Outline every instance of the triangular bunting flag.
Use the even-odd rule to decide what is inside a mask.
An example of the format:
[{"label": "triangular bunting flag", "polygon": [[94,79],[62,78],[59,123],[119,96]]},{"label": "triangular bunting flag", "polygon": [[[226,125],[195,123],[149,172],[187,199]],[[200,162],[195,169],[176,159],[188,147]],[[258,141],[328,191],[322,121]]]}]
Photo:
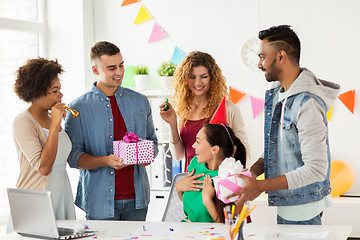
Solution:
[{"label": "triangular bunting flag", "polygon": [[328,112],[327,113],[327,117],[328,121],[330,121],[332,112],[333,106],[330,106],[330,108]]},{"label": "triangular bunting flag", "polygon": [[355,90],[351,90],[351,91],[346,92],[339,95],[338,97],[343,104],[353,113],[354,113],[354,109],[355,95]]},{"label": "triangular bunting flag", "polygon": [[149,20],[153,18],[153,17],[144,6],[145,5],[141,5],[141,7],[135,20],[134,23],[135,24],[141,23]]},{"label": "triangular bunting flag", "polygon": [[211,124],[217,124],[219,125],[224,124],[225,126],[229,126],[229,125],[226,108],[226,101],[225,96],[215,112],[213,116],[209,122]]},{"label": "triangular bunting flag", "polygon": [[142,1],[140,0],[124,0],[121,6],[121,7],[132,4],[138,2]]},{"label": "triangular bunting flag", "polygon": [[158,40],[163,38],[167,36],[167,33],[156,23],[155,23],[149,40],[148,43],[150,43]]},{"label": "triangular bunting flag", "polygon": [[181,64],[181,62],[186,55],[180,48],[177,47],[176,46],[172,56],[171,61],[176,65],[178,65],[180,62]]},{"label": "triangular bunting flag", "polygon": [[251,100],[253,115],[254,120],[258,114],[263,110],[265,102],[263,99],[254,97],[251,96]]},{"label": "triangular bunting flag", "polygon": [[239,102],[246,94],[247,93],[242,92],[239,90],[230,86],[229,89],[229,100],[235,104]]}]

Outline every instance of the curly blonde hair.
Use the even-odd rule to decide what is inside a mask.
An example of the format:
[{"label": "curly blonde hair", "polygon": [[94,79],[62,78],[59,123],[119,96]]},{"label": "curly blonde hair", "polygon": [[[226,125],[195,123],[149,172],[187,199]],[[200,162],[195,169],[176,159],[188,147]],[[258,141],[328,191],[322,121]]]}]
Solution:
[{"label": "curly blonde hair", "polygon": [[227,96],[227,92],[226,81],[225,77],[222,75],[222,71],[217,64],[214,59],[210,54],[198,51],[193,51],[185,57],[181,64],[177,68],[175,72],[172,84],[172,101],[176,109],[177,116],[181,119],[186,121],[187,118],[191,109],[191,104],[194,98],[193,92],[189,89],[188,85],[189,79],[190,74],[193,67],[202,66],[208,69],[210,79],[210,85],[208,97],[208,101],[206,106],[201,112],[200,116],[204,118],[210,118],[214,113],[224,96]]}]

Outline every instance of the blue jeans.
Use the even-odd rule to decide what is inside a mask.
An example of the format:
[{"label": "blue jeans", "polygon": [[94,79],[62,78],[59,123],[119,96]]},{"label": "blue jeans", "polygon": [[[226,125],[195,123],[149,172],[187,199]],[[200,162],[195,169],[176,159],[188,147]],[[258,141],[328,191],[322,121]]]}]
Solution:
[{"label": "blue jeans", "polygon": [[286,220],[282,218],[278,215],[277,216],[277,224],[287,224],[304,225],[321,225],[321,218],[323,214],[323,212],[320,213],[320,214],[309,220],[301,221],[292,221]]},{"label": "blue jeans", "polygon": [[110,220],[129,221],[145,221],[147,213],[148,208],[147,207],[142,209],[135,209],[135,199],[124,199],[122,200],[115,200],[114,203],[115,204],[114,209],[114,217],[107,218],[102,220]]}]

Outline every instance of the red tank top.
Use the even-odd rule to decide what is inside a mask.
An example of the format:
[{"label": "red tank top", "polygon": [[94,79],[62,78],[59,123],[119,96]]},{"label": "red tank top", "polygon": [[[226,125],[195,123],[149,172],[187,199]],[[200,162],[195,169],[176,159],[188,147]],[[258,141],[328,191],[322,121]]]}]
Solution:
[{"label": "red tank top", "polygon": [[185,127],[184,125],[180,126],[180,136],[184,144],[185,148],[185,172],[187,172],[187,168],[190,163],[190,162],[195,155],[195,151],[193,147],[192,146],[196,140],[196,136],[197,134],[205,123],[209,122],[208,118],[204,119],[198,120],[187,120],[185,124]]}]

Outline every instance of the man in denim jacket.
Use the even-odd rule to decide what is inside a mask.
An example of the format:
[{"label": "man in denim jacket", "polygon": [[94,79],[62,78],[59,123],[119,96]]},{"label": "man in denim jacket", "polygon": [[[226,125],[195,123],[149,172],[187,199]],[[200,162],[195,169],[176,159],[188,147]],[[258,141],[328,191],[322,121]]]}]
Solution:
[{"label": "man in denim jacket", "polygon": [[[254,178],[243,177],[246,181],[243,189],[228,197],[241,194],[238,204],[254,199],[264,191],[268,192],[269,206],[277,206],[277,224],[321,224],[321,218],[323,210],[332,203],[331,190],[329,181],[330,165],[330,157],[327,122],[327,111],[338,95],[340,89],[339,85],[319,79],[310,71],[299,66],[300,52],[300,42],[295,32],[287,24],[260,31],[259,36],[261,42],[259,53],[260,60],[258,66],[265,74],[266,80],[275,84],[266,92],[265,105],[264,145],[265,149],[264,154],[250,169]],[[265,180],[256,180],[255,177],[265,172]]]},{"label": "man in denim jacket", "polygon": [[91,49],[92,71],[98,77],[92,89],[72,102],[70,107],[80,112],[78,118],[73,118],[69,114],[66,120],[65,129],[72,142],[72,150],[69,156],[68,161],[71,167],[80,169],[80,175],[75,204],[86,212],[86,219],[129,220],[145,221],[150,197],[149,181],[144,164],[132,165],[126,165],[122,163],[122,159],[113,154],[113,141],[122,139],[126,132],[133,132],[140,138],[154,141],[155,156],[157,152],[157,138],[155,134],[150,104],[146,96],[132,90],[120,86],[124,75],[124,63],[122,55],[118,47],[111,43],[104,41],[95,44]]}]

